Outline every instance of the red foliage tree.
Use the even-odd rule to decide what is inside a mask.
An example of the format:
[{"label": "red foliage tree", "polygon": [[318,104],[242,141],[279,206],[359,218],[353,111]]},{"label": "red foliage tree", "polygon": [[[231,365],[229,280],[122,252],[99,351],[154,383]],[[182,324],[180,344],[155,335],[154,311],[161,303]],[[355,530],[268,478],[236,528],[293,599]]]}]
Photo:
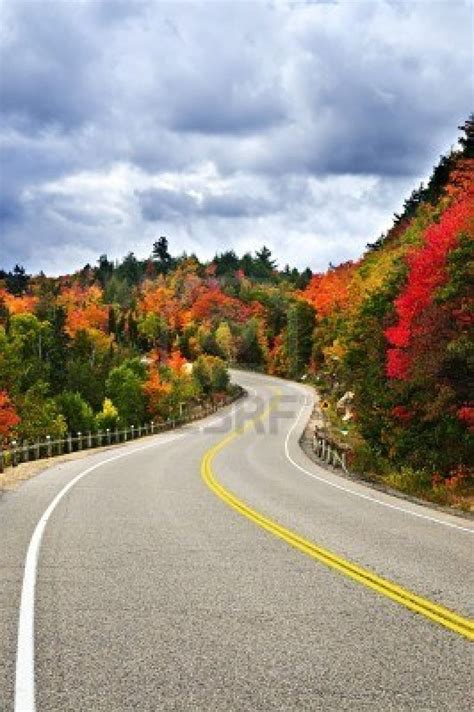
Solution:
[{"label": "red foliage tree", "polygon": [[402,405],[398,405],[393,408],[392,409],[391,413],[393,417],[402,422],[407,422],[411,421],[414,415],[413,411],[409,410],[409,409]]},{"label": "red foliage tree", "polygon": [[200,321],[209,320],[215,322],[226,320],[234,320],[240,322],[246,321],[252,315],[252,310],[240,300],[225,294],[217,287],[209,290],[201,294],[191,308],[190,312],[191,318]]},{"label": "red foliage tree", "polygon": [[432,328],[433,324],[423,318],[432,303],[437,290],[448,281],[447,258],[450,252],[456,247],[460,233],[467,227],[473,213],[473,200],[468,196],[452,205],[442,214],[440,222],[432,225],[425,231],[423,244],[409,253],[407,259],[409,270],[406,286],[394,303],[398,319],[396,324],[386,329],[385,335],[392,348],[388,348],[386,368],[387,374],[390,378],[405,380],[409,377],[409,372],[414,358],[413,347],[414,342],[420,343],[427,332],[428,328]]},{"label": "red foliage tree", "polygon": [[14,428],[20,422],[20,418],[16,412],[14,405],[12,404],[6,391],[0,391],[0,443],[10,437]]},{"label": "red foliage tree", "polygon": [[474,430],[474,407],[466,405],[460,408],[457,413],[457,416],[460,421],[464,422],[470,431],[473,432]]}]

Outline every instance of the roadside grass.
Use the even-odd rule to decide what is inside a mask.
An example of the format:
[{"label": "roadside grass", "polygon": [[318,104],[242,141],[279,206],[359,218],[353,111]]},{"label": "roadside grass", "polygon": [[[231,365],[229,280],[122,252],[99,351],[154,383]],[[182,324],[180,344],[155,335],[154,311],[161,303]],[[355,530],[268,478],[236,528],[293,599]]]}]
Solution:
[{"label": "roadside grass", "polygon": [[448,506],[467,512],[474,511],[474,482],[468,480],[453,484],[449,481],[441,481],[434,483],[431,475],[425,471],[416,471],[408,467],[404,467],[399,471],[381,477],[381,481],[388,486],[408,494],[425,499],[436,504]]}]

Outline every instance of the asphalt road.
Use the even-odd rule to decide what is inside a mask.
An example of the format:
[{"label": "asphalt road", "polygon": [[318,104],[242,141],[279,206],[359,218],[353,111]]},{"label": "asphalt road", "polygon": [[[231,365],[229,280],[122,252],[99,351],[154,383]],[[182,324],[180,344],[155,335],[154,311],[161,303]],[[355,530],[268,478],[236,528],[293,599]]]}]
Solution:
[{"label": "asphalt road", "polygon": [[[341,478],[308,461],[297,442],[311,409],[310,389],[262,376],[239,373],[234,377],[251,392],[248,398],[198,424],[55,466],[0,499],[0,710],[14,710],[17,687],[16,712],[33,712],[27,696],[34,691],[37,712],[77,710],[252,710],[469,710],[472,704],[472,648],[466,638],[302,552],[255,523],[217,496],[202,478],[203,457],[219,485],[257,512],[317,545],[467,618],[471,613],[473,527],[469,522],[380,493]],[[26,634],[34,616],[33,658],[28,661],[28,634],[17,649],[18,622],[26,553],[39,521],[43,529],[37,565],[30,559],[27,568],[37,587],[32,598],[24,594],[20,615]],[[44,518],[49,506],[69,483],[70,487]]]}]

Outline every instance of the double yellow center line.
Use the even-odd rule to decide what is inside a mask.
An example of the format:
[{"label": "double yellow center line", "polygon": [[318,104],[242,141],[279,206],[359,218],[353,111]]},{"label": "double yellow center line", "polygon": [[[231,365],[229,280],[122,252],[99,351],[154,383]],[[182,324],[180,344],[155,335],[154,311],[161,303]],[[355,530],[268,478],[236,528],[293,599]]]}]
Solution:
[{"label": "double yellow center line", "polygon": [[474,622],[448,609],[410,591],[311,542],[260,513],[246,504],[217,481],[212,468],[213,461],[219,452],[259,421],[263,420],[278,404],[280,396],[276,396],[260,416],[254,417],[239,428],[233,431],[208,450],[204,455],[201,464],[201,475],[207,486],[228,505],[254,523],[303,553],[401,605],[456,633],[474,641]]}]

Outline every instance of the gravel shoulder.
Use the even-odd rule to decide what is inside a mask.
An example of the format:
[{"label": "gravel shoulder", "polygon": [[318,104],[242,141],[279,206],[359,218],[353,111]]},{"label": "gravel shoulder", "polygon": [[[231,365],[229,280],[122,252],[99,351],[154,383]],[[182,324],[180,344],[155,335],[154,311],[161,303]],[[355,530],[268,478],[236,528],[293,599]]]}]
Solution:
[{"label": "gravel shoulder", "polygon": [[86,458],[98,453],[120,448],[130,443],[118,443],[113,445],[88,449],[59,456],[21,463],[14,467],[9,467],[2,473],[0,473],[0,497],[3,492],[15,490],[24,482],[28,480],[47,469],[56,465],[73,460],[78,460]]}]

